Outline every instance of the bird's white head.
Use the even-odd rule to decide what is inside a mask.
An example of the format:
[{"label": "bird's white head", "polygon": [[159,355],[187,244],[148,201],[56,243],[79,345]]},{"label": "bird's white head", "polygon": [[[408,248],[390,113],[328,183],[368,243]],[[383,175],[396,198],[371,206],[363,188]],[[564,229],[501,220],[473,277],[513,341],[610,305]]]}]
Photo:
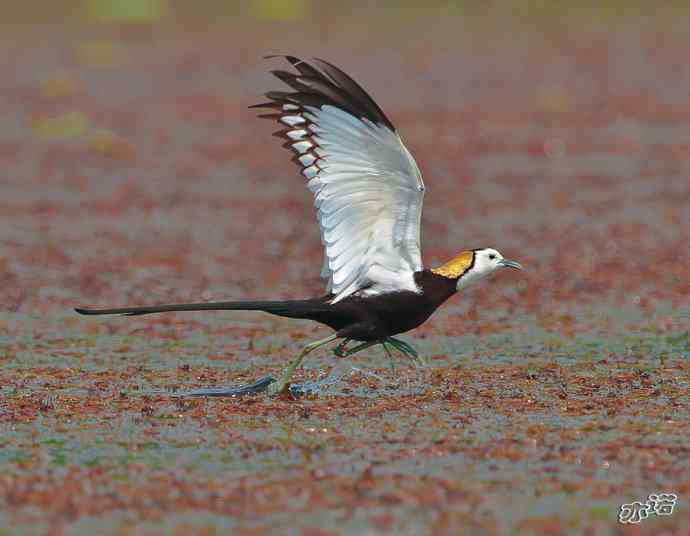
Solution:
[{"label": "bird's white head", "polygon": [[453,279],[457,279],[456,286],[458,290],[477,280],[481,279],[494,272],[506,268],[510,268],[522,270],[522,266],[517,262],[507,259],[498,251],[492,248],[482,248],[469,251],[464,251],[460,253],[455,257],[441,266],[432,270],[436,274]]}]

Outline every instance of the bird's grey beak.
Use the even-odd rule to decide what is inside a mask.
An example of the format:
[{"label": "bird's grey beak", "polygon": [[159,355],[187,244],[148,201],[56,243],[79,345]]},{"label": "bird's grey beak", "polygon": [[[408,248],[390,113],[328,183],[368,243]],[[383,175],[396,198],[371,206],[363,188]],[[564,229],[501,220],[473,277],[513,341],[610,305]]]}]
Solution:
[{"label": "bird's grey beak", "polygon": [[519,270],[523,270],[523,266],[519,263],[515,261],[507,259],[503,259],[498,263],[502,266],[507,268],[511,268]]}]

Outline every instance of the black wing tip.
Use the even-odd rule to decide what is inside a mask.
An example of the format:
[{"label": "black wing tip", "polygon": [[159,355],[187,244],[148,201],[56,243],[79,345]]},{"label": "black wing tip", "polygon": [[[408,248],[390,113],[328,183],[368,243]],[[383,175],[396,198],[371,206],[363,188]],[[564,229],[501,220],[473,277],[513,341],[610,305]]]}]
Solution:
[{"label": "black wing tip", "polygon": [[314,57],[312,60],[337,86],[345,89],[351,98],[366,108],[368,113],[367,117],[375,123],[381,124],[396,132],[396,128],[389,119],[378,104],[360,84],[344,71],[335,65],[321,58]]},{"label": "black wing tip", "polygon": [[[270,54],[263,57],[269,59],[281,58],[286,60],[300,72],[296,74],[280,70],[271,70],[272,74],[296,91],[295,93],[277,92],[268,92],[265,96],[274,101],[300,103],[303,99],[307,104],[319,106],[328,103],[333,104],[358,117],[367,119],[376,124],[384,126],[396,133],[396,128],[373,98],[351,77],[341,69],[326,60],[315,57],[310,58],[313,64],[296,56],[283,54]],[[310,88],[297,79],[306,77],[314,81],[325,82],[327,86],[320,88]],[[267,105],[260,104],[249,107],[254,108],[268,107]]]},{"label": "black wing tip", "polygon": [[271,54],[263,56],[263,59],[271,59],[280,58],[285,59],[292,64],[299,63],[303,61],[303,60],[293,55],[285,54]]},{"label": "black wing tip", "polygon": [[275,108],[277,103],[273,102],[265,102],[263,103],[254,104],[247,107],[250,109],[269,108]]},{"label": "black wing tip", "polygon": [[300,64],[304,64],[308,65],[307,61],[299,57],[293,55],[285,54],[271,54],[263,56],[263,59],[267,60],[278,59],[284,59],[294,67]]}]

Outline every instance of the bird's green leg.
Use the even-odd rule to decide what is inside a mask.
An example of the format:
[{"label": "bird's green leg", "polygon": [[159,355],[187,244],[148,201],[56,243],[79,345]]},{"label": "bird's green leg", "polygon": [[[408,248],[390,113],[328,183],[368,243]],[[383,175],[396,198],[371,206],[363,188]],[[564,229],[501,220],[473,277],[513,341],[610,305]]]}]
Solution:
[{"label": "bird's green leg", "polygon": [[337,335],[335,334],[330,336],[305,345],[296,358],[292,361],[281,380],[274,383],[268,386],[267,391],[270,396],[273,396],[279,394],[285,390],[293,373],[301,364],[306,355],[318,348],[337,339]]},{"label": "bird's green leg", "polygon": [[413,347],[406,342],[399,339],[392,337],[386,338],[386,342],[392,345],[402,353],[413,360],[417,366],[424,367],[428,366],[426,362]]},{"label": "bird's green leg", "polygon": [[394,376],[395,374],[395,365],[393,357],[391,352],[386,341],[384,341],[381,343],[388,357],[391,371]]},{"label": "bird's green leg", "polygon": [[365,342],[356,346],[352,349],[343,351],[339,357],[347,357],[365,349],[380,343],[382,341],[368,341],[370,342]]}]

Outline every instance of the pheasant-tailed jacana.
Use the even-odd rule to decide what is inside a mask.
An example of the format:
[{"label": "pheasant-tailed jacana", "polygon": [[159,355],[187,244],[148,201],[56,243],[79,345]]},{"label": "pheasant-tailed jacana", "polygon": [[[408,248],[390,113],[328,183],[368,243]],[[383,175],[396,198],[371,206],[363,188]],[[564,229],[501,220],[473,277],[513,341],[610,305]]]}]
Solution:
[{"label": "pheasant-tailed jacana", "polygon": [[[108,314],[139,315],[172,311],[226,310],[258,310],[285,317],[308,319],[327,325],[335,331],[332,335],[306,345],[290,365],[281,380],[268,385],[269,394],[277,394],[287,387],[292,374],[308,353],[337,339],[343,339],[335,350],[338,356],[350,355],[374,344],[381,344],[388,353],[390,346],[413,358],[417,355],[412,347],[393,336],[419,326],[444,302],[464,286],[502,268],[522,269],[520,263],[504,258],[496,249],[486,248],[463,251],[446,263],[434,269],[423,268],[420,245],[420,220],[425,187],[418,167],[391,122],[376,103],[357,82],[334,65],[318,59],[307,62],[291,56],[285,56],[295,71],[272,71],[290,90],[266,92],[269,102],[253,106],[271,110],[263,116],[277,120],[283,129],[276,134],[286,139],[285,146],[295,153],[294,159],[314,196],[325,254],[321,275],[328,279],[326,295],[317,298],[286,301],[241,301],[177,304],[101,309],[77,308],[78,313],[90,315]],[[349,341],[361,341],[355,348],[347,349]]]}]

